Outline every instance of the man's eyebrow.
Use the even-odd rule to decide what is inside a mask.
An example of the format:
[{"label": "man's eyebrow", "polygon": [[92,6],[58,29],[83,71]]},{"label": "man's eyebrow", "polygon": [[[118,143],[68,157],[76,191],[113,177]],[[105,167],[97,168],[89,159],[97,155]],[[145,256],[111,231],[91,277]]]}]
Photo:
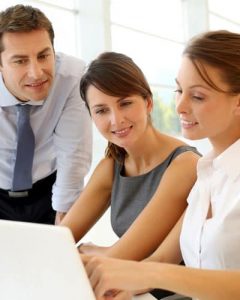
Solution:
[{"label": "man's eyebrow", "polygon": [[[24,59],[28,58],[28,55],[16,54],[12,56],[11,57],[10,59],[12,60],[17,59]],[[51,49],[50,47],[46,47],[37,54],[38,56],[43,54],[51,50]]]},{"label": "man's eyebrow", "polygon": [[52,50],[52,48],[48,47],[45,48],[41,51],[37,54],[40,55]]},{"label": "man's eyebrow", "polygon": [[18,59],[23,59],[29,57],[27,55],[23,55],[17,54],[10,57],[11,60]]}]

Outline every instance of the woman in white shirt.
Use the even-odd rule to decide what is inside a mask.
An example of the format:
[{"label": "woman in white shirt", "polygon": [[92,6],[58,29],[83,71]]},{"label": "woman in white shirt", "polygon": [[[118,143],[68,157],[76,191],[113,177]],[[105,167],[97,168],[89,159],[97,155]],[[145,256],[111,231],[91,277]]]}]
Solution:
[{"label": "woman in white shirt", "polygon": [[[138,262],[99,258],[84,258],[87,271],[98,299],[130,299],[130,291],[142,289],[163,288],[195,299],[208,300],[229,300],[240,299],[240,185],[240,34],[223,31],[216,31],[206,33],[196,37],[189,42],[184,51],[182,61],[176,81],[177,85],[176,94],[176,105],[184,137],[193,140],[197,139],[208,138],[212,145],[212,151],[199,160],[197,168],[198,178],[188,198],[188,207],[185,214],[179,221],[169,235],[157,250],[144,262]],[[182,257],[187,267],[175,265]],[[123,290],[128,292],[118,292]]]}]

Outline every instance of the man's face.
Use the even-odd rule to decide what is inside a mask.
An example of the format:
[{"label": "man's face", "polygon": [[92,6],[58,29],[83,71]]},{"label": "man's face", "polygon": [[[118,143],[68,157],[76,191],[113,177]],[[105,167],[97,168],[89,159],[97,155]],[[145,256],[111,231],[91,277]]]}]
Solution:
[{"label": "man's face", "polygon": [[4,82],[8,90],[20,101],[26,101],[33,100],[35,101],[44,100],[48,95],[53,82],[55,72],[54,53],[53,47],[50,40],[48,32],[45,30],[35,30],[28,32],[6,33],[5,32],[2,39],[4,50],[1,54],[1,61],[0,70],[2,74]]}]

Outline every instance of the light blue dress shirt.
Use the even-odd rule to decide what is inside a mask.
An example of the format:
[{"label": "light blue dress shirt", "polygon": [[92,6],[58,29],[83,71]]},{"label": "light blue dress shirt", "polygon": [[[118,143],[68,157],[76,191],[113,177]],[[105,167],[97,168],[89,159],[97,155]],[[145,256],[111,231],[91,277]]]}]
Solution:
[{"label": "light blue dress shirt", "polygon": [[[33,183],[46,177],[57,170],[57,178],[53,188],[52,204],[54,209],[61,212],[66,212],[77,198],[83,189],[85,176],[89,170],[91,162],[92,152],[92,126],[91,119],[83,101],[80,96],[79,87],[80,79],[85,68],[85,64],[82,60],[60,53],[56,53],[56,71],[54,83],[46,100],[40,101],[29,101],[28,103],[33,105],[31,110],[30,121],[35,137],[35,149],[33,165]],[[17,142],[16,129],[17,113],[16,106],[19,102],[6,88],[3,81],[2,76],[0,76],[0,188],[7,190],[11,189]]]}]

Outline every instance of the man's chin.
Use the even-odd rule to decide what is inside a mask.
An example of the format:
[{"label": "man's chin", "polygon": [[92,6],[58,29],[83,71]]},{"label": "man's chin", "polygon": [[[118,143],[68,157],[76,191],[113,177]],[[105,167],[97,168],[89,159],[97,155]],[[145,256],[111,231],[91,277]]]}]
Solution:
[{"label": "man's chin", "polygon": [[35,95],[29,95],[28,101],[40,102],[45,100],[48,96],[48,93],[41,93],[43,94]]}]

